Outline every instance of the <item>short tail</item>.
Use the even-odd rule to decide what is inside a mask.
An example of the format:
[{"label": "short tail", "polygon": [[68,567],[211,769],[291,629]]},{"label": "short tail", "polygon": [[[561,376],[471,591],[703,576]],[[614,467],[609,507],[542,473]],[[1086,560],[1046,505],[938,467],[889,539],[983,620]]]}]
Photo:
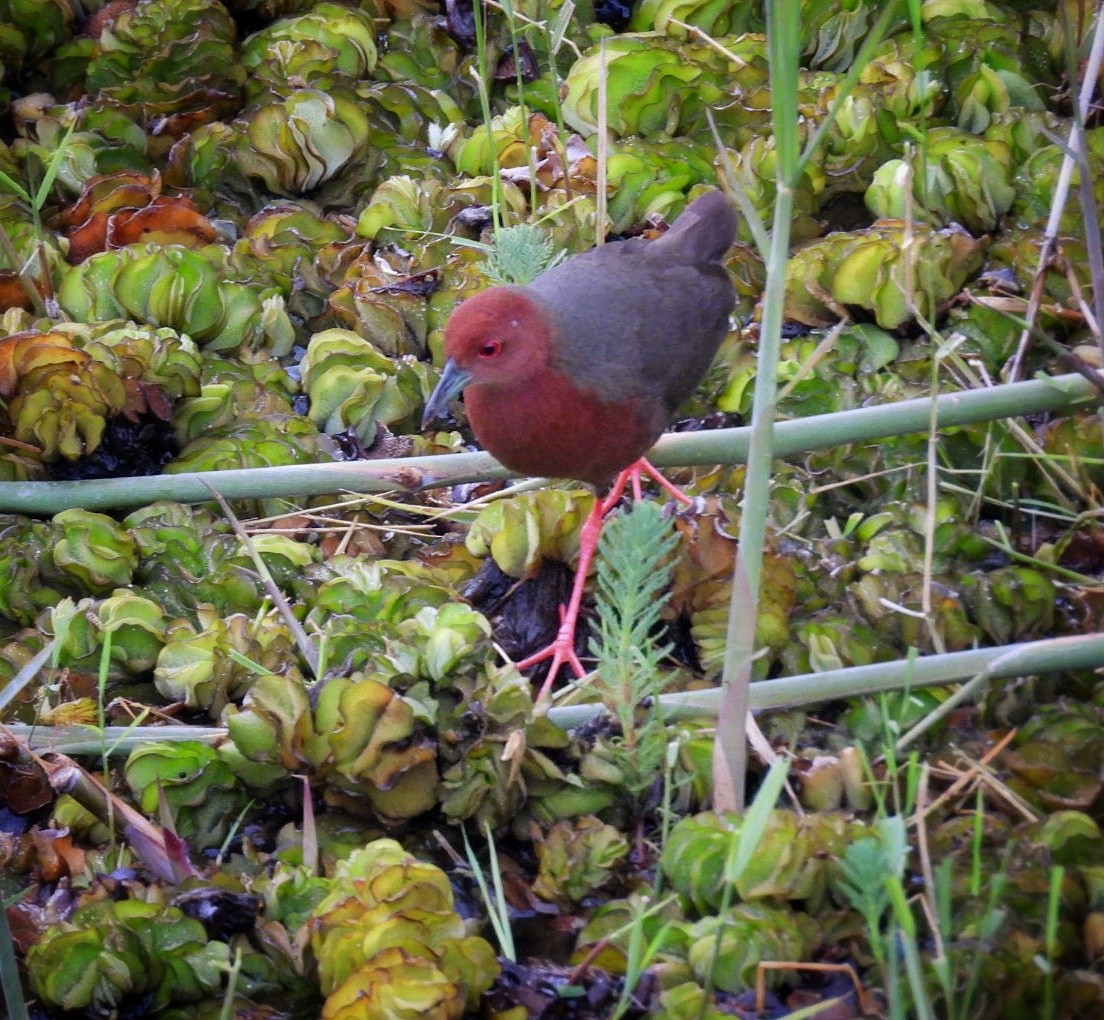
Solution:
[{"label": "short tail", "polygon": [[692,264],[715,263],[720,261],[735,240],[737,224],[736,214],[726,196],[718,189],[702,195],[687,206],[671,228],[656,242],[679,251],[679,259]]}]

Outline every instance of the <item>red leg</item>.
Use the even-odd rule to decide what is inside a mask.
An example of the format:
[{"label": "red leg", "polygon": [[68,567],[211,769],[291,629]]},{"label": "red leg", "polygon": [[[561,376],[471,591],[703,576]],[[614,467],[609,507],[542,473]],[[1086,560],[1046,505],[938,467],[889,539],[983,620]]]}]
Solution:
[{"label": "red leg", "polygon": [[581,530],[577,568],[569,601],[560,611],[561,621],[557,636],[551,644],[518,663],[519,669],[525,669],[551,658],[549,669],[538,696],[538,701],[547,700],[551,687],[562,665],[568,665],[577,677],[583,677],[586,672],[574,650],[576,627],[587,578],[606,516],[619,502],[627,487],[631,485],[635,500],[641,500],[641,475],[647,475],[674,498],[685,503],[691,503],[690,499],[668,480],[644,458],[640,458],[617,476],[610,491],[604,499],[597,500]]},{"label": "red leg", "polygon": [[[616,493],[615,503],[625,488],[625,483],[621,480],[627,476],[633,487],[634,497],[638,502],[641,498],[640,477],[646,475],[677,501],[687,504],[693,503],[681,490],[667,479],[645,458],[640,458],[618,476],[618,480],[621,484],[619,492],[616,483],[611,493],[611,497]],[[613,504],[607,499],[607,509],[611,508]]]},{"label": "red leg", "polygon": [[574,650],[576,625],[590,566],[594,556],[606,513],[604,502],[597,499],[581,530],[577,569],[569,602],[560,608],[561,622],[556,638],[550,645],[518,663],[519,669],[525,669],[548,659],[552,660],[548,673],[540,691],[538,700],[546,700],[552,684],[561,666],[565,664],[570,666],[576,677],[582,677],[586,673]]}]

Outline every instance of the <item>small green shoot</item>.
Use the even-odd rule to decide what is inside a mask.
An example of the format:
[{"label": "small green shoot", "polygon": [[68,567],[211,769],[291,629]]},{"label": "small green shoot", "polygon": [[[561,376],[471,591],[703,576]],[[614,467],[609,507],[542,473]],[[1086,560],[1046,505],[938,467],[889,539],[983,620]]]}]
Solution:
[{"label": "small green shoot", "polygon": [[884,875],[883,887],[888,897],[897,931],[890,933],[891,941],[899,942],[904,958],[906,973],[911,994],[913,1010],[916,1020],[936,1020],[924,978],[922,960],[918,944],[915,919],[909,906],[901,877],[894,875]]},{"label": "small green shoot", "polygon": [[486,5],[481,2],[473,2],[473,13],[476,42],[477,67],[470,70],[476,81],[484,126],[487,134],[489,150],[493,163],[491,176],[492,198],[492,216],[496,231],[501,228],[501,202],[502,188],[498,151],[494,136],[493,123],[488,86],[490,71],[488,60],[486,13]]},{"label": "small green shoot", "polygon": [[[721,902],[717,911],[718,916],[725,916],[731,908],[736,883],[743,874],[759,846],[766,827],[767,817],[774,808],[783,789],[790,766],[789,760],[779,757],[770,767],[751,804],[744,813],[740,826],[731,835],[724,868],[724,885]],[[713,967],[719,954],[724,931],[723,926],[718,926],[709,973],[697,1020],[702,1020],[713,994]]]},{"label": "small green shoot", "polygon": [[1045,963],[1043,1020],[1053,1020],[1055,1013],[1054,984],[1055,966],[1060,950],[1057,934],[1061,901],[1061,888],[1066,874],[1063,865],[1056,865],[1051,868],[1048,895],[1044,945],[1045,949]]},{"label": "small green shoot", "polygon": [[0,169],[0,183],[30,206],[34,222],[36,235],[42,236],[41,212],[60,172],[66,155],[71,137],[77,125],[77,120],[75,119],[62,137],[47,166],[42,180],[33,194],[19,182]]},{"label": "small green shoot", "polygon": [[[103,735],[106,724],[106,693],[114,631],[109,628],[104,632],[98,668],[97,687],[97,720],[99,731]],[[108,825],[111,832],[112,846],[116,839],[114,798],[107,796],[106,801],[108,817]],[[101,767],[105,776],[110,775],[110,750],[105,738],[101,747]]]},{"label": "small green shoot", "polygon": [[495,233],[494,245],[489,251],[483,267],[484,272],[495,284],[524,285],[530,282],[543,272],[560,262],[565,256],[565,251],[556,252],[552,241],[536,227],[526,222],[512,226],[498,228]]},{"label": "small green shoot", "polygon": [[611,1020],[620,1020],[634,1005],[633,994],[643,974],[663,945],[665,939],[672,926],[668,923],[663,924],[651,939],[646,944],[644,937],[644,920],[651,911],[643,908],[642,901],[634,899],[631,902],[634,914],[629,933],[629,942],[626,952],[626,969],[620,997],[611,1016]]},{"label": "small green shoot", "polygon": [[256,799],[250,799],[243,807],[231,825],[216,855],[216,859],[219,864],[224,863],[229,857],[231,845],[256,803]]},{"label": "small green shoot", "polygon": [[237,995],[243,957],[242,948],[240,944],[235,948],[234,958],[227,972],[227,983],[219,1016],[219,1020],[230,1020],[235,1014],[235,999]]},{"label": "small green shoot", "polygon": [[[973,1013],[973,1002],[978,990],[982,963],[989,949],[989,943],[995,937],[1005,921],[1006,911],[1000,906],[1007,883],[1007,865],[1010,852],[1006,849],[999,869],[990,879],[986,904],[977,927],[977,935],[963,989],[956,1009],[949,1011],[949,1015],[958,1020],[971,1020]],[[950,873],[948,869],[946,880],[950,881]],[[944,931],[953,931],[949,926]]]},{"label": "small green shoot", "polygon": [[615,747],[615,764],[623,771],[628,790],[636,799],[644,794],[662,768],[668,742],[657,700],[661,685],[661,664],[670,647],[658,643],[656,635],[671,573],[670,559],[678,540],[671,523],[655,503],[641,502],[615,517],[603,530],[597,556],[597,598],[598,634],[590,646],[598,661],[597,687],[618,721],[622,733]]},{"label": "small green shoot", "polygon": [[984,797],[983,788],[979,785],[976,792],[974,822],[971,843],[971,860],[970,895],[975,897],[980,895],[984,878],[982,852],[984,833]]},{"label": "small green shoot", "polygon": [[516,962],[517,958],[509,916],[509,910],[498,865],[493,834],[488,823],[484,820],[482,824],[487,844],[493,890],[488,884],[484,870],[467,836],[466,827],[461,826],[466,856],[486,907],[488,918],[502,954],[509,961]]},{"label": "small green shoot", "polygon": [[846,850],[840,862],[841,881],[840,887],[850,906],[862,915],[872,951],[884,971],[889,963],[883,928],[883,920],[891,905],[891,896],[886,884],[886,879],[901,880],[909,851],[905,821],[900,815],[880,818],[875,824],[877,835],[854,841]]}]

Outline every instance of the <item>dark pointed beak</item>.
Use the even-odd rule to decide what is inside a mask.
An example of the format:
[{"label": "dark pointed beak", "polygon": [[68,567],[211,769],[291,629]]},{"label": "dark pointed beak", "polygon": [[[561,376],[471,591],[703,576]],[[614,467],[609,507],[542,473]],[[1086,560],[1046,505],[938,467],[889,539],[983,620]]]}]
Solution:
[{"label": "dark pointed beak", "polygon": [[434,420],[445,415],[452,400],[467,386],[471,379],[471,373],[459,367],[451,357],[446,362],[442,375],[426,405],[421,424],[422,429],[427,428]]}]

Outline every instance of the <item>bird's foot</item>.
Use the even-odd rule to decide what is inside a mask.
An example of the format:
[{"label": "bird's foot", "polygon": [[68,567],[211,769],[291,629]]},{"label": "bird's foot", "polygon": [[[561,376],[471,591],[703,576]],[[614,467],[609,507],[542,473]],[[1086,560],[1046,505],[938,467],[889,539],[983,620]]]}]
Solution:
[{"label": "bird's foot", "polygon": [[675,499],[688,504],[693,502],[645,459],[641,458],[618,474],[608,495],[603,499],[597,500],[580,533],[579,560],[569,604],[560,607],[560,626],[555,640],[546,647],[517,663],[519,669],[524,670],[547,660],[551,660],[546,676],[538,695],[537,704],[547,703],[550,697],[551,688],[561,668],[567,665],[578,679],[584,677],[586,672],[575,651],[575,632],[587,576],[605,519],[617,505],[627,488],[631,487],[635,499],[642,499],[641,477],[647,475]]},{"label": "bird's foot", "polygon": [[633,497],[637,502],[642,499],[641,477],[646,476],[658,485],[674,499],[688,505],[694,501],[671,482],[645,458],[640,458],[618,475],[608,495],[601,503],[603,516],[609,513],[619,502],[626,489],[631,487]]},{"label": "bird's foot", "polygon": [[568,621],[567,617],[569,606],[560,606],[561,626],[554,641],[544,648],[517,663],[518,670],[524,670],[547,660],[551,659],[547,674],[538,695],[538,703],[549,700],[552,685],[561,667],[565,665],[569,666],[577,678],[582,678],[587,673],[575,651],[575,620]]}]

